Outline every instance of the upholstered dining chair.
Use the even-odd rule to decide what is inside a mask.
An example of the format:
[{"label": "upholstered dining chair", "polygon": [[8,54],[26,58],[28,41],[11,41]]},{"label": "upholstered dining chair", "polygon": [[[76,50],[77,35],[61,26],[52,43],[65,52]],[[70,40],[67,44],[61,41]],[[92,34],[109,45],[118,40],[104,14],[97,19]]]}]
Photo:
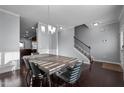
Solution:
[{"label": "upholstered dining chair", "polygon": [[[31,62],[29,63],[31,67],[31,79],[30,86],[33,85],[31,86],[41,86],[42,84],[42,82],[41,82],[43,79],[43,74],[42,76],[40,69],[33,63]],[[37,79],[39,83],[38,84],[38,85],[35,85],[34,82],[35,80],[35,83]],[[39,84],[40,84],[41,85],[39,85]]]},{"label": "upholstered dining chair", "polygon": [[57,73],[57,76],[61,79],[65,81],[65,83],[67,83],[72,86],[74,84],[75,84],[80,77],[81,72],[81,68],[82,62],[77,62],[79,63],[75,64],[73,68],[67,68],[67,71],[66,71],[62,73]]},{"label": "upholstered dining chair", "polygon": [[[29,62],[27,58],[23,58],[25,65],[26,69],[26,73],[25,78],[27,86],[30,86],[30,81],[31,69]],[[29,76],[29,81],[28,79]]]},{"label": "upholstered dining chair", "polygon": [[[44,72],[40,69],[39,69],[38,65],[34,64],[33,62],[29,62],[28,58],[24,58],[23,57],[26,68],[26,74],[25,78],[27,86],[29,87],[30,86],[36,86],[37,85],[33,84],[31,84],[35,82],[33,81],[39,80],[38,82],[38,84],[40,80],[40,84],[41,85],[36,84],[38,85],[37,86],[41,86],[42,86],[42,84],[41,80],[42,82],[44,77],[45,79],[46,73]],[[29,77],[29,78],[28,79],[28,77]]]},{"label": "upholstered dining chair", "polygon": [[37,52],[33,53],[30,54],[32,55],[39,55],[39,53]]}]

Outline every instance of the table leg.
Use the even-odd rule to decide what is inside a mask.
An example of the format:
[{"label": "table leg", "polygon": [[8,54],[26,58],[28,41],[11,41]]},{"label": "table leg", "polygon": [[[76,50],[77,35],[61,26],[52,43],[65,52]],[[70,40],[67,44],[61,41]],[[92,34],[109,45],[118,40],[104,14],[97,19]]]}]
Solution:
[{"label": "table leg", "polygon": [[52,86],[51,81],[50,75],[47,75],[49,86],[50,88]]}]

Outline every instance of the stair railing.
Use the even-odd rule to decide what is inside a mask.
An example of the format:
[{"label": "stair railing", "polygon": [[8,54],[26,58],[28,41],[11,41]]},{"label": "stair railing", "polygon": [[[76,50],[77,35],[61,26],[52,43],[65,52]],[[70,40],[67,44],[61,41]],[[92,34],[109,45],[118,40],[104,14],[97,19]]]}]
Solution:
[{"label": "stair railing", "polygon": [[77,46],[81,48],[88,53],[89,53],[90,56],[91,53],[91,47],[86,44],[82,41],[78,39],[78,38],[74,36],[74,42],[75,46]]},{"label": "stair railing", "polygon": [[[74,46],[77,47],[75,48],[80,47],[81,50],[78,51],[83,52],[84,55],[87,57],[89,58],[87,59],[89,59],[91,64],[89,69],[91,70],[93,62],[93,60],[91,56],[91,47],[83,42],[84,41],[79,40],[78,38],[74,36]],[[86,51],[84,52],[82,51]],[[88,54],[85,54],[86,53]]]}]

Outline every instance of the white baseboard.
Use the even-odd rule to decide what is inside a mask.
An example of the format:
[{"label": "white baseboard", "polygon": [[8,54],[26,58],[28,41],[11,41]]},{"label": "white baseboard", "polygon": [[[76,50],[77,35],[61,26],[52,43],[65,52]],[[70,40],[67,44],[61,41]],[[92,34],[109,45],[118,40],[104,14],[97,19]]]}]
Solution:
[{"label": "white baseboard", "polygon": [[4,73],[16,70],[20,69],[20,67],[15,67],[15,65],[2,65],[0,68],[0,74],[3,73]]},{"label": "white baseboard", "polygon": [[41,54],[45,53],[49,53],[49,49],[38,49],[38,53]]},{"label": "white baseboard", "polygon": [[108,61],[100,60],[93,59],[95,60],[93,61],[100,62],[111,63],[112,64],[121,65],[121,63]]},{"label": "white baseboard", "polygon": [[50,49],[49,52],[49,54],[57,54],[57,50],[55,49]]}]

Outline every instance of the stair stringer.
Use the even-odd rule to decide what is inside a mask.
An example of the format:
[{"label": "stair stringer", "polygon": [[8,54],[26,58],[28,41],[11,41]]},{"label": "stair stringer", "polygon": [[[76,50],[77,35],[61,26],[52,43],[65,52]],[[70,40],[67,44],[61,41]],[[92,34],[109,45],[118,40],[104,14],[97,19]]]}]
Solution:
[{"label": "stair stringer", "polygon": [[90,60],[82,53],[76,48],[74,46],[74,49],[77,53],[81,55],[84,62],[84,63],[89,64],[90,64]]}]

